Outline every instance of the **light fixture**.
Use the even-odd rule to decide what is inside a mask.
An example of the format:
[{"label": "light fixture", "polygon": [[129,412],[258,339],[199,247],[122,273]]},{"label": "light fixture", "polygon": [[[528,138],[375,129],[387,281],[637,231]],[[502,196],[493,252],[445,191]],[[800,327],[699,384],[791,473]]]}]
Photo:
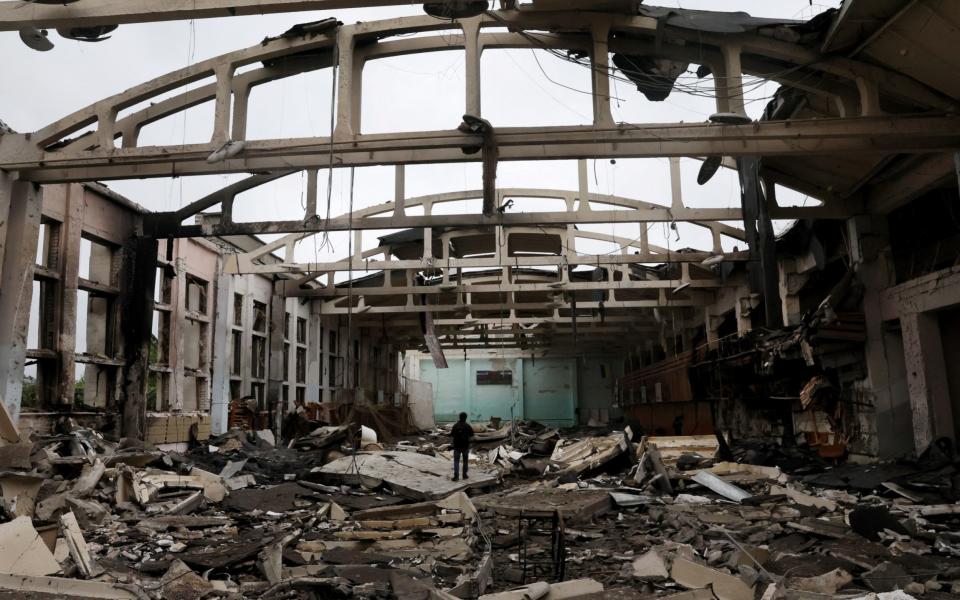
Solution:
[{"label": "light fixture", "polygon": [[722,156],[708,156],[703,162],[699,170],[697,177],[697,182],[699,185],[703,185],[709,181],[714,175],[721,165],[722,161]]},{"label": "light fixture", "polygon": [[53,49],[54,45],[48,38],[48,30],[31,27],[18,30],[20,38],[30,49],[44,52]]},{"label": "light fixture", "polygon": [[442,2],[437,2],[425,3],[423,6],[424,10],[428,15],[439,18],[448,19],[462,19],[477,16],[484,13],[488,8],[488,2],[485,0],[481,1],[473,0],[446,0]]},{"label": "light fixture", "polygon": [[690,287],[691,283],[692,282],[686,281],[679,283],[681,284],[672,289],[672,294],[676,294],[684,290],[689,287]]},{"label": "light fixture", "polygon": [[704,259],[701,264],[705,266],[710,266],[721,263],[725,260],[725,256],[722,254],[715,254]]}]

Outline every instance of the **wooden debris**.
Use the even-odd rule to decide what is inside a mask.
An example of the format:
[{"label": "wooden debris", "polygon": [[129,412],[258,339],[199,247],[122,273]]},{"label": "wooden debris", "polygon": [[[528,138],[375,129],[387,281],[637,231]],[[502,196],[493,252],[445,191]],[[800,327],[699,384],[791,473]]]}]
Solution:
[{"label": "wooden debris", "polygon": [[61,530],[70,552],[72,558],[82,576],[87,579],[96,577],[104,571],[91,556],[85,540],[73,512],[68,512],[60,516]]}]

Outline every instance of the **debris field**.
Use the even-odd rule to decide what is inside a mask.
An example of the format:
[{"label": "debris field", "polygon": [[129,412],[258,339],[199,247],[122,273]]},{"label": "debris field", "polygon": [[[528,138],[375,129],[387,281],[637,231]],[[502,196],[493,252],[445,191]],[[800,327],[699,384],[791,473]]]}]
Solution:
[{"label": "debris field", "polygon": [[[960,594],[960,476],[951,455],[932,451],[911,462],[835,465],[801,448],[733,447],[726,458],[713,436],[634,437],[632,430],[556,430],[534,422],[473,425],[478,437],[469,480],[452,481],[448,430],[440,428],[387,445],[367,440],[351,426],[322,426],[282,447],[274,446],[268,433],[236,429],[178,454],[123,440],[115,441],[64,420],[61,433],[8,443],[0,449],[3,522],[0,527],[0,593],[83,598],[516,598],[652,598],[740,600],[786,598],[950,598]],[[737,462],[745,457],[765,457],[764,464]]]}]

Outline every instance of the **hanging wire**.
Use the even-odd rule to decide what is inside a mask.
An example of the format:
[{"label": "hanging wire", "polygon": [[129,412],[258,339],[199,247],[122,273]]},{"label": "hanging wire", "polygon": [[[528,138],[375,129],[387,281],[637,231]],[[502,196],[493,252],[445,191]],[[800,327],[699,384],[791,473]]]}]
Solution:
[{"label": "hanging wire", "polygon": [[[352,228],[353,216],[354,194],[354,185],[355,167],[351,166],[350,171],[348,226],[349,235],[348,244],[348,301],[347,306],[348,310],[347,327],[347,337],[348,341],[347,350],[347,364],[352,366],[352,360],[359,360],[359,357],[352,357],[353,341],[353,325],[352,321],[353,309],[353,241],[354,233]],[[353,384],[353,388],[357,390],[357,382],[354,378]]]},{"label": "hanging wire", "polygon": [[[673,82],[644,72],[626,55],[619,55],[636,68],[636,71],[617,68],[620,72],[645,80],[645,85],[654,90],[666,91],[675,90],[694,96],[717,99],[716,88],[702,87],[702,80],[695,72],[688,70],[683,73]],[[744,98],[748,93],[760,88],[771,80],[796,72],[818,62],[818,60],[792,66],[780,71],[751,76],[745,81],[741,74],[724,76],[713,75],[713,80],[741,78],[741,91],[737,93],[732,92],[726,93],[727,98]],[[634,81],[628,77],[618,76],[612,70],[596,68],[589,59],[579,58],[551,47],[535,35],[521,29],[514,31],[541,49],[560,59],[597,72],[601,72],[613,80],[635,85]],[[538,59],[537,63],[544,75],[552,83],[579,93],[593,95],[592,91],[580,90],[555,81],[546,74]],[[514,26],[492,11],[486,11],[487,15],[514,30]],[[773,95],[744,100],[744,104],[772,99]]]}]

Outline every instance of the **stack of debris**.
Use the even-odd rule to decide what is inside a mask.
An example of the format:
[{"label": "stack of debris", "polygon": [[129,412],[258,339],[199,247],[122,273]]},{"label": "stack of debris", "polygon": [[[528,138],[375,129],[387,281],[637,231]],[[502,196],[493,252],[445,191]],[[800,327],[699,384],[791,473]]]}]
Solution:
[{"label": "stack of debris", "polygon": [[494,589],[525,582],[524,556],[549,555],[554,543],[544,531],[539,537],[519,534],[518,520],[537,511],[562,515],[567,577],[591,577],[606,586],[607,597],[742,600],[785,598],[953,598],[960,592],[960,479],[955,464],[942,460],[918,464],[849,465],[793,477],[776,467],[716,461],[709,453],[710,440],[692,437],[642,439],[634,451],[638,465],[618,476],[598,475],[573,482],[541,481],[474,499],[485,521],[494,525]]},{"label": "stack of debris", "polygon": [[[805,463],[798,451],[729,447],[717,437],[633,438],[631,429],[596,435],[583,431],[558,431],[533,423],[484,426],[470,479],[453,481],[443,430],[385,445],[370,428],[311,426],[278,448],[269,432],[232,430],[182,454],[107,438],[69,423],[58,434],[23,440],[9,421],[0,420],[0,593],[47,593],[57,597],[140,598],[260,597],[265,598],[483,598],[490,600],[538,598],[650,598],[744,600],[844,598],[946,599],[960,594],[960,476],[950,448],[941,444],[914,462],[834,466],[815,454]],[[742,461],[747,457],[764,458],[762,465]],[[721,452],[741,462],[719,460]]]},{"label": "stack of debris", "polygon": [[[444,462],[428,455],[397,453],[408,462],[395,462],[391,453],[358,453],[340,444],[350,435],[349,428],[329,428],[295,440],[291,445],[305,450],[273,447],[265,436],[235,430],[185,454],[108,441],[93,430],[71,427],[62,434],[23,441],[15,430],[5,435],[0,450],[0,486],[3,516],[0,520],[0,592],[45,593],[60,597],[91,598],[324,597],[477,597],[485,591],[492,557],[476,510],[461,486],[436,486],[449,478],[418,471],[419,485],[409,485],[412,475],[403,471],[424,468],[415,458]],[[372,471],[377,460],[392,462],[381,474]],[[497,478],[477,477],[474,485],[495,485]],[[356,470],[337,468],[345,460],[357,466]],[[345,456],[322,464],[334,451]]]}]

